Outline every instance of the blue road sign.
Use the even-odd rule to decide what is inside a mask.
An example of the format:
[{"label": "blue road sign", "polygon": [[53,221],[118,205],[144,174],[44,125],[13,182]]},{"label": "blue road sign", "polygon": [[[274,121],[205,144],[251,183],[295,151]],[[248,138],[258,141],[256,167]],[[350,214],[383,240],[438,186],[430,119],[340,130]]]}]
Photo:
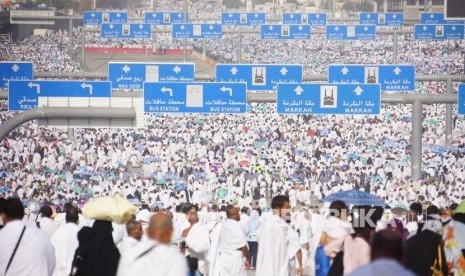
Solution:
[{"label": "blue road sign", "polygon": [[301,83],[299,84],[278,84],[277,97],[277,112],[280,114],[335,114],[358,115],[380,114],[381,99],[380,86],[377,84],[319,84]]},{"label": "blue road sign", "polygon": [[0,88],[4,88],[8,87],[8,81],[13,80],[29,80],[33,79],[33,62],[24,62],[18,61],[20,62],[0,62],[0,77],[1,79],[0,84]]},{"label": "blue road sign", "polygon": [[292,39],[310,39],[310,25],[261,25],[261,39],[273,39],[277,40]]},{"label": "blue road sign", "polygon": [[223,13],[222,14],[222,25],[235,26],[245,26],[260,25],[265,24],[265,13],[241,13],[235,12],[229,13],[225,12]]},{"label": "blue road sign", "polygon": [[374,40],[376,37],[376,26],[372,25],[328,25],[326,28],[326,38],[329,40]]},{"label": "blue road sign", "polygon": [[371,64],[369,65],[330,65],[328,71],[328,80],[332,83],[342,83],[367,84],[372,83],[381,84],[381,91],[413,91],[415,88],[415,69],[414,65],[377,65]]},{"label": "blue road sign", "polygon": [[277,88],[277,83],[298,83],[302,82],[302,65],[293,65],[289,64],[285,65],[281,64],[217,64],[216,69],[216,80],[220,82],[243,82],[247,83],[247,91],[275,91]]},{"label": "blue road sign", "polygon": [[83,24],[86,25],[99,25],[103,23],[127,23],[128,21],[128,13],[125,11],[113,11],[109,12],[91,11],[84,11],[83,16]]},{"label": "blue road sign", "polygon": [[145,15],[145,23],[149,24],[164,25],[170,25],[174,23],[183,23],[184,21],[184,14],[179,12],[146,12]]},{"label": "blue road sign", "polygon": [[421,13],[421,24],[465,24],[465,20],[446,20],[444,17],[444,13],[442,12],[438,13]]},{"label": "blue road sign", "polygon": [[154,83],[146,82],[144,85],[144,108],[145,112],[176,113],[246,113],[246,83],[228,83],[198,82],[182,83],[164,82]]},{"label": "blue road sign", "polygon": [[326,26],[326,20],[327,18],[326,13],[283,13],[282,20],[284,25],[285,24],[308,24],[312,26]]},{"label": "blue road sign", "polygon": [[113,62],[108,62],[108,69],[109,75],[108,79],[112,84],[112,89],[126,89],[143,90],[143,82],[170,82],[174,81],[181,82],[190,82],[194,81],[195,67],[195,63],[135,63]]},{"label": "blue road sign", "polygon": [[465,84],[459,84],[458,87],[458,114],[461,115],[465,115]]},{"label": "blue road sign", "polygon": [[110,39],[114,38],[133,39],[149,39],[152,37],[151,24],[130,23],[124,24],[120,24],[106,23],[101,25],[101,38],[105,38]]},{"label": "blue road sign", "polygon": [[221,39],[222,35],[222,24],[197,24],[188,23],[184,24],[172,24],[172,39],[194,39],[198,38],[209,39]]},{"label": "blue road sign", "polygon": [[402,13],[381,13],[365,12],[361,12],[359,15],[359,23],[362,25],[366,25],[389,26],[402,26],[403,24],[404,18],[404,14]]},{"label": "blue road sign", "polygon": [[414,27],[414,38],[418,40],[460,40],[464,39],[464,25],[456,24],[452,25],[448,24],[416,24]]},{"label": "blue road sign", "polygon": [[111,83],[108,81],[37,81],[32,80],[28,81],[10,81],[8,94],[9,100],[8,102],[10,111],[23,111],[37,107],[38,101],[38,97],[111,97]]}]

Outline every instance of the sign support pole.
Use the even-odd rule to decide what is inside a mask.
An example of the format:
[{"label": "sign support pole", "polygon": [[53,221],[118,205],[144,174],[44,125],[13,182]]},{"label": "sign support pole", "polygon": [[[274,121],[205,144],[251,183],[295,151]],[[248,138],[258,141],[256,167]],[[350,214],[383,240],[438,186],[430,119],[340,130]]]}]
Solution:
[{"label": "sign support pole", "polygon": [[422,102],[418,99],[413,101],[412,108],[412,121],[411,144],[412,151],[411,158],[411,174],[412,180],[416,181],[421,177],[422,163],[422,131],[423,133],[422,124]]},{"label": "sign support pole", "polygon": [[[445,144],[448,148],[451,144],[452,132],[452,128],[453,124],[452,117],[453,105],[451,104],[446,104],[446,118],[445,123],[446,121],[445,128],[446,133],[445,138]],[[449,79],[446,82],[446,93],[447,95],[451,95],[453,94],[452,87],[452,81],[453,80]]]},{"label": "sign support pole", "polygon": [[69,53],[70,57],[74,59],[73,56],[74,56],[73,49],[73,39],[74,41],[73,34],[73,24],[72,20],[73,20],[70,16],[69,23]]},{"label": "sign support pole", "polygon": [[[187,62],[187,39],[183,39],[183,61],[186,62]],[[184,0],[184,23],[187,23],[187,11],[187,0]]]},{"label": "sign support pole", "polygon": [[398,41],[397,32],[398,31],[394,30],[393,35],[393,45],[394,49],[393,54],[393,64],[396,64],[398,59]]}]

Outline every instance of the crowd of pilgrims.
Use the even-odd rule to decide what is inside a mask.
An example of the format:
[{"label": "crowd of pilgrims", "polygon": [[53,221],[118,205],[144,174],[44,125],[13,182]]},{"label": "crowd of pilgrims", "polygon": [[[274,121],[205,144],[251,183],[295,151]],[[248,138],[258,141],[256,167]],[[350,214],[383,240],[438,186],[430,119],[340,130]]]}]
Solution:
[{"label": "crowd of pilgrims", "polygon": [[[432,205],[426,206],[418,202],[412,203],[407,210],[394,210],[388,206],[348,205],[343,201],[336,200],[321,207],[292,206],[289,196],[278,195],[262,207],[258,201],[247,207],[219,204],[215,201],[200,205],[186,203],[178,206],[173,210],[152,208],[144,204],[138,208],[118,196],[92,199],[93,205],[81,209],[69,203],[65,204],[63,210],[54,210],[48,205],[43,205],[38,212],[28,213],[19,198],[0,198],[1,227],[0,232],[0,269],[1,275],[182,275],[244,276],[252,271],[259,275],[465,275],[465,201],[442,209]],[[93,217],[91,211],[122,214],[109,218]],[[95,205],[100,199],[116,201],[111,206]],[[130,207],[131,213],[126,217],[126,205]]]}]

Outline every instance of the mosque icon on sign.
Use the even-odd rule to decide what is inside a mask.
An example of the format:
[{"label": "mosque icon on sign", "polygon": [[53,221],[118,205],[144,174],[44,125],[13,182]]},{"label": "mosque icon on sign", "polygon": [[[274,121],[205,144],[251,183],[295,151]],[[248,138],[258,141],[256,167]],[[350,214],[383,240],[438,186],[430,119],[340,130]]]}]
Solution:
[{"label": "mosque icon on sign", "polygon": [[377,67],[365,67],[364,77],[365,83],[370,83],[374,84],[379,83],[379,68]]},{"label": "mosque icon on sign", "polygon": [[338,88],[337,86],[320,86],[320,107],[323,108],[337,108],[337,104]]}]

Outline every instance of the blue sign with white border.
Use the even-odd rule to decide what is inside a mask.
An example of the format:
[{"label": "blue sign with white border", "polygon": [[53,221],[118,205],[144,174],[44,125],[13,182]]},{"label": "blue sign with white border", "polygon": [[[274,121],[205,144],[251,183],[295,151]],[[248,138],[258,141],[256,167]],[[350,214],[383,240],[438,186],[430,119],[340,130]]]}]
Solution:
[{"label": "blue sign with white border", "polygon": [[277,112],[280,114],[334,114],[357,115],[374,115],[380,113],[381,101],[381,96],[380,85],[376,84],[330,84],[301,83],[297,84],[278,84],[277,97]]},{"label": "blue sign with white border", "polygon": [[197,24],[187,23],[185,24],[172,24],[172,38],[175,39],[222,39],[222,24]]},{"label": "blue sign with white border", "polygon": [[326,13],[283,13],[282,20],[284,25],[285,24],[308,24],[311,26],[326,26],[327,17]]},{"label": "blue sign with white border", "polygon": [[195,63],[158,63],[154,62],[144,63],[138,63],[130,62],[126,63],[122,62],[108,62],[108,72],[109,76],[108,79],[112,84],[112,89],[126,89],[143,90],[143,82],[190,82],[194,81],[195,69]]},{"label": "blue sign with white border", "polygon": [[150,39],[152,36],[152,25],[150,24],[132,23],[122,24],[106,23],[101,25],[101,38],[114,39],[114,38],[133,39]]},{"label": "blue sign with white border", "polygon": [[33,79],[33,62],[24,62],[20,61],[16,62],[12,61],[13,62],[5,62],[1,61],[0,64],[0,76],[1,80],[0,84],[0,88],[4,88],[8,87],[8,82],[11,80],[29,80]]},{"label": "blue sign with white border", "polygon": [[443,12],[435,13],[427,13],[423,12],[425,13],[421,13],[421,19],[420,23],[423,24],[465,24],[465,20],[447,20],[444,18],[444,14]]},{"label": "blue sign with white border", "polygon": [[462,83],[458,85],[458,99],[457,103],[458,107],[458,114],[461,115],[465,115],[465,84]]},{"label": "blue sign with white border", "polygon": [[246,83],[227,83],[205,82],[192,82],[184,83],[162,82],[156,83],[144,82],[144,112],[169,113],[245,113],[247,100],[246,87]]},{"label": "blue sign with white border", "polygon": [[456,25],[444,24],[416,24],[414,27],[414,38],[417,40],[460,40],[464,39],[464,25],[454,24]]},{"label": "blue sign with white border", "polygon": [[303,69],[302,65],[288,64],[216,64],[216,80],[220,82],[242,82],[247,83],[247,91],[276,91],[278,83],[298,83],[302,82]]},{"label": "blue sign with white border", "polygon": [[388,65],[378,65],[374,64],[366,65],[354,65],[329,65],[328,74],[328,80],[332,83],[345,83],[366,84],[370,83],[381,84],[381,91],[413,91],[415,88],[415,69],[414,65],[404,65],[400,64]]},{"label": "blue sign with white border", "polygon": [[222,15],[222,25],[229,26],[249,26],[265,24],[265,13],[249,13],[229,12],[223,12]]},{"label": "blue sign with white border", "polygon": [[362,25],[366,25],[389,26],[403,26],[404,20],[404,14],[402,13],[379,13],[365,12],[361,12],[359,15],[359,23]]},{"label": "blue sign with white border", "polygon": [[111,83],[108,81],[42,81],[30,80],[28,81],[10,81],[8,94],[9,100],[8,102],[10,111],[23,111],[37,107],[39,97],[111,97]]},{"label": "blue sign with white border", "polygon": [[146,12],[144,16],[145,20],[144,22],[148,24],[165,25],[170,25],[176,23],[184,23],[184,14],[179,12]]},{"label": "blue sign with white border", "polygon": [[326,36],[327,40],[374,40],[376,37],[376,26],[372,25],[328,25],[326,28]]},{"label": "blue sign with white border", "polygon": [[99,25],[103,23],[127,23],[128,21],[128,13],[125,11],[111,11],[107,12],[93,11],[84,11],[83,16],[83,24],[86,25]]},{"label": "blue sign with white border", "polygon": [[287,39],[296,40],[303,40],[310,39],[310,25],[261,25],[261,39],[268,39],[283,40]]}]

